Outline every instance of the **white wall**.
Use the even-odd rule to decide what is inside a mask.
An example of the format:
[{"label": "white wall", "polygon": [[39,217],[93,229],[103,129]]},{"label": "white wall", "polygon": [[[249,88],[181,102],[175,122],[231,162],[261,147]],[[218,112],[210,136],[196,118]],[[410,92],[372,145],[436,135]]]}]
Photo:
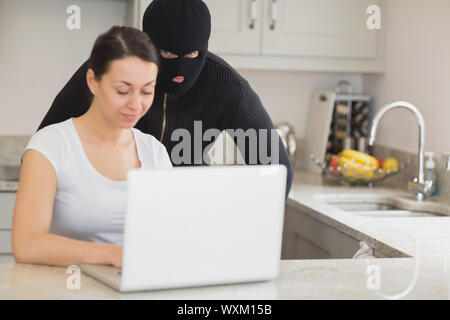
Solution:
[{"label": "white wall", "polygon": [[[381,108],[384,104],[399,100],[405,100],[417,106],[424,116],[426,125],[426,149],[439,153],[450,150],[450,0],[445,0],[389,0],[388,5],[388,17],[382,17],[383,23],[387,22],[386,59],[386,71],[384,75],[367,75],[363,77],[363,87],[365,91],[375,97],[377,109]],[[398,110],[386,115],[381,124],[377,142],[402,150],[417,152],[418,140],[417,124],[413,116],[404,111]]]},{"label": "white wall", "polygon": [[[90,51],[98,34],[105,31],[114,24],[125,24],[128,0],[13,0],[0,0],[0,135],[17,135],[34,133],[50,106],[55,96],[80,65],[89,57]],[[67,30],[66,25],[66,20],[68,16],[65,9],[72,4],[80,5],[81,11],[81,30]]]},{"label": "white wall", "polygon": [[339,80],[346,79],[353,84],[353,92],[358,93],[362,93],[362,75],[354,74],[300,72],[260,71],[238,70],[249,82],[254,90],[256,91],[275,124],[284,121],[289,123],[294,126],[296,137],[301,138],[305,137],[308,114],[314,89],[325,89],[334,90]]}]

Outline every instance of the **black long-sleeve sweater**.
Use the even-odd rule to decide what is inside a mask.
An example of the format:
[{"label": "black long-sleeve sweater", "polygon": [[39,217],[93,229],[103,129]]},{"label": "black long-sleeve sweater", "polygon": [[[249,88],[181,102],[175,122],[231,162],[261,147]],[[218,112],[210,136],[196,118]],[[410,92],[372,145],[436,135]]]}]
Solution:
[{"label": "black long-sleeve sweater", "polygon": [[[170,96],[158,89],[158,84],[156,87],[154,101],[146,115],[139,120],[135,127],[145,133],[153,135],[163,143],[170,155],[173,148],[180,141],[171,141],[171,133],[178,128],[185,128],[194,138],[194,121],[201,121],[203,132],[211,128],[215,128],[221,131],[228,129],[268,129],[267,150],[267,155],[271,155],[270,129],[274,129],[274,125],[256,93],[252,89],[247,81],[222,59],[209,51],[205,63],[199,77],[192,88],[185,94],[179,97]],[[85,113],[90,106],[91,94],[86,82],[86,74],[88,67],[87,60],[76,72],[55,98],[50,109],[39,126],[39,130],[48,125],[64,121],[72,117],[78,117]],[[288,157],[287,152],[279,136],[279,163],[286,165],[288,173],[286,191],[286,198],[291,186],[293,177],[293,169]],[[244,154],[246,164],[250,163],[248,142]],[[194,145],[193,140],[191,146],[192,164],[194,163]],[[211,142],[205,140],[202,144],[202,151]],[[166,105],[165,126],[163,125],[165,97]],[[263,163],[258,152],[257,163]]]}]

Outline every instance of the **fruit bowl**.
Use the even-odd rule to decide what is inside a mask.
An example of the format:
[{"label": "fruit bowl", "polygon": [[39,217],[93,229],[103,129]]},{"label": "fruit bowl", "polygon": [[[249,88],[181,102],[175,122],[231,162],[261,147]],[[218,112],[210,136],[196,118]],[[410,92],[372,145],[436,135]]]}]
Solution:
[{"label": "fruit bowl", "polygon": [[335,179],[339,179],[341,183],[358,184],[365,184],[371,186],[375,183],[382,181],[397,174],[406,167],[398,164],[397,160],[390,158],[386,159],[387,163],[383,167],[382,163],[378,163],[378,159],[383,160],[352,150],[345,150],[342,152],[347,152],[346,157],[333,155],[329,156],[325,164],[311,154],[310,157],[322,170],[322,174]]}]

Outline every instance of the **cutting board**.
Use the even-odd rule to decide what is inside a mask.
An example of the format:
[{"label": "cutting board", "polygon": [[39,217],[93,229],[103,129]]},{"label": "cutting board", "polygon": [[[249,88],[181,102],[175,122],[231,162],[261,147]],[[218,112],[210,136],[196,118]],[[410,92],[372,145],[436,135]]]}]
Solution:
[{"label": "cutting board", "polygon": [[307,170],[320,173],[322,171],[320,167],[315,164],[313,160],[310,159],[310,154],[312,154],[323,163],[325,159],[330,128],[333,116],[336,93],[331,91],[317,90],[313,95],[313,97],[309,112],[307,125],[305,151],[303,159],[303,165]]}]

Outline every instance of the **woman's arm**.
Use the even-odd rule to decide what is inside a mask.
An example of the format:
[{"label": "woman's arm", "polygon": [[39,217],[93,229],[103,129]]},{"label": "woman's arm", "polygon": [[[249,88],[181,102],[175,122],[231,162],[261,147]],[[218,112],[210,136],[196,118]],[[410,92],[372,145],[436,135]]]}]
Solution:
[{"label": "woman's arm", "polygon": [[55,170],[51,164],[40,152],[33,150],[27,150],[24,155],[21,169],[19,186],[14,209],[12,232],[12,244],[13,254],[16,262],[65,266],[76,264],[106,264],[121,267],[122,253],[122,246],[76,240],[61,236],[49,234],[51,222],[57,179]]}]

